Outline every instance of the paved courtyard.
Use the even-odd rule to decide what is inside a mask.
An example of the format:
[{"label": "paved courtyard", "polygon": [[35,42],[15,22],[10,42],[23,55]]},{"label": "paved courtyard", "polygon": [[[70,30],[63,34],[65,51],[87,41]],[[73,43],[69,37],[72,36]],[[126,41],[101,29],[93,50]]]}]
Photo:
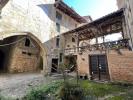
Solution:
[{"label": "paved courtyard", "polygon": [[23,96],[27,93],[30,88],[43,84],[47,84],[51,82],[52,82],[52,81],[54,77],[45,77],[41,74],[37,73],[32,73],[28,74],[25,73],[21,74],[0,74],[0,94],[7,97],[13,97],[18,98]]}]

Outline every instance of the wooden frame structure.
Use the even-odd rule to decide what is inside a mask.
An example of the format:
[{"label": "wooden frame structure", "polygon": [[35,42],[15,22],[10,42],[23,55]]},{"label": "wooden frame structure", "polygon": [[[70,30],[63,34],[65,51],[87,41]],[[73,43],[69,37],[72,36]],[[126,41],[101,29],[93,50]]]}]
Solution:
[{"label": "wooden frame structure", "polygon": [[[104,48],[104,49],[108,47],[112,47],[120,44],[120,45],[128,47],[127,46],[128,38],[127,40],[123,39],[125,40],[120,40],[120,42],[114,41],[112,42],[111,45],[114,45],[112,46],[109,46],[110,44],[111,43],[108,43],[102,44],[98,44],[98,37],[103,37],[103,41],[104,40],[104,36],[111,34],[118,33],[120,33],[121,32],[124,39],[124,36],[123,29],[125,21],[124,18],[124,9],[121,9],[115,12],[102,17],[103,18],[96,19],[98,20],[93,21],[90,23],[88,23],[77,28],[64,33],[63,35],[65,35],[63,36],[71,34],[74,35],[77,39],[77,48],[82,48],[84,47],[79,47],[79,43],[82,41],[91,39],[96,38],[96,44],[92,46],[98,49],[99,48]],[[88,47],[93,47],[88,44],[87,48]],[[121,43],[124,42],[124,44]],[[109,45],[107,47],[107,44]],[[117,46],[120,47],[122,46]]]},{"label": "wooden frame structure", "polygon": [[74,34],[78,36],[79,40],[79,41],[86,40],[102,36],[110,34],[117,33],[123,31],[123,27],[122,25],[124,20],[124,16],[123,9],[119,10],[115,12],[105,16],[101,18],[86,24],[77,28],[64,33],[64,35],[70,34]]}]

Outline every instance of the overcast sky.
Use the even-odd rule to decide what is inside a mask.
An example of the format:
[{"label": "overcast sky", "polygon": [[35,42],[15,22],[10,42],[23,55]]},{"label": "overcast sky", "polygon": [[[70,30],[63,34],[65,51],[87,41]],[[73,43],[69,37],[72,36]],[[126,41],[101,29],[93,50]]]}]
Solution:
[{"label": "overcast sky", "polygon": [[93,19],[93,20],[103,16],[109,13],[113,12],[117,10],[117,5],[116,0],[64,0],[65,4],[66,3],[82,16],[91,15],[91,16]]}]

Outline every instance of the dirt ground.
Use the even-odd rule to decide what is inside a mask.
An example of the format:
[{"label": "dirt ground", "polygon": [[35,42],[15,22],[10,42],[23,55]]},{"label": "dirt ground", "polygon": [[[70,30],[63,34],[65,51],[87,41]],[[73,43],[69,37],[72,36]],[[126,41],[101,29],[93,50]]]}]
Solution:
[{"label": "dirt ground", "polygon": [[37,73],[32,73],[28,74],[24,73],[22,74],[0,74],[0,94],[7,97],[19,98],[24,96],[28,91],[30,88],[43,84],[47,84],[51,82],[52,82],[53,78],[51,77],[45,77],[41,74]]}]

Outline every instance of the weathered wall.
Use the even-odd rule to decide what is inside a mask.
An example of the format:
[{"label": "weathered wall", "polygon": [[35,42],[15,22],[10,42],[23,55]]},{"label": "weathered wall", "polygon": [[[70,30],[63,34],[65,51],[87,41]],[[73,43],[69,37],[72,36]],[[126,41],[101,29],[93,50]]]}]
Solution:
[{"label": "weathered wall", "polygon": [[81,54],[83,55],[78,54],[77,58],[77,62],[78,70],[80,75],[88,75],[89,76],[90,75],[89,66],[89,55],[85,53]]},{"label": "weathered wall", "polygon": [[[111,81],[129,82],[133,82],[133,52],[128,50],[123,50],[125,49],[121,50],[122,55],[120,55],[117,51],[113,50],[110,50],[107,54],[108,66],[110,78]],[[80,75],[86,75],[90,76],[90,71],[89,67],[90,69],[89,55],[100,54],[105,54],[104,50],[103,52],[96,51],[94,52],[85,52],[81,54],[78,54],[77,58],[78,70]]]},{"label": "weathered wall", "polygon": [[69,30],[75,28],[76,24],[80,24],[75,21],[75,20],[59,11],[62,15],[61,28],[61,33],[58,33],[56,30],[56,10],[53,4],[54,4],[55,0],[23,0],[11,0],[4,8],[2,12],[2,19],[0,19],[0,23],[3,23],[1,24],[0,25],[0,38],[4,38],[2,37],[13,32],[29,32],[33,34],[35,36],[43,43],[46,50],[44,51],[46,52],[45,55],[48,60],[47,61],[49,62],[45,62],[48,66],[47,65],[48,69],[52,66],[51,61],[52,57],[58,57],[60,52],[64,45],[64,38],[60,39],[62,40],[61,42],[62,48],[61,48],[55,53],[53,52],[55,47],[56,39],[52,39],[56,37],[55,36],[59,35],[64,32]]},{"label": "weathered wall", "polygon": [[130,38],[130,41],[129,42],[132,49],[133,51],[133,0],[117,0],[117,4],[119,9],[124,8],[125,8],[124,11],[125,9],[124,15],[125,13],[125,20],[124,29],[124,33],[126,37]]},{"label": "weathered wall", "polygon": [[[31,43],[29,47],[26,47],[25,44],[25,38],[24,40],[18,43],[13,46],[12,46],[11,50],[12,49],[10,52],[10,61],[8,65],[8,71],[12,73],[17,72],[35,72],[39,70],[40,56],[40,50],[38,46],[36,44],[32,39],[30,39]],[[21,39],[23,37],[19,38],[21,37],[17,38],[17,39]]]},{"label": "weathered wall", "polygon": [[111,51],[108,55],[108,63],[110,75],[111,80],[114,81],[133,82],[133,52],[125,50],[126,51],[122,50],[122,55],[119,54],[115,51]]},{"label": "weathered wall", "polygon": [[102,51],[85,51],[85,52],[77,54],[78,56],[77,57],[77,61],[79,73],[88,75],[90,78],[90,73],[91,75],[90,71],[90,67],[89,56],[94,55],[105,54],[105,51],[100,52]]}]

